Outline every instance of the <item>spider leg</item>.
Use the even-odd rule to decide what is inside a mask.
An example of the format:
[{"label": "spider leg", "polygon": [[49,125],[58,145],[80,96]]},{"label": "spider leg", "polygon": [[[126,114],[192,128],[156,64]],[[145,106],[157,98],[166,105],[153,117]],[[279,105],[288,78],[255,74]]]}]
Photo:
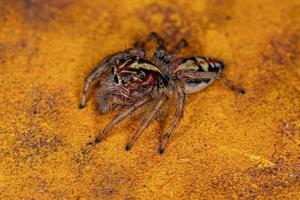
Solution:
[{"label": "spider leg", "polygon": [[184,112],[185,100],[185,96],[186,96],[183,88],[185,87],[175,85],[177,97],[178,98],[177,101],[175,115],[168,130],[163,139],[159,150],[159,153],[162,154],[164,153],[167,143],[174,133],[175,128],[177,127],[179,123],[183,116]]},{"label": "spider leg", "polygon": [[111,110],[116,107],[116,106],[112,100],[111,98],[107,98],[106,94],[104,94],[106,88],[104,86],[100,85],[100,89],[99,92],[100,94],[98,98],[97,97],[98,106],[100,114],[104,115],[105,114]]},{"label": "spider leg", "polygon": [[90,74],[86,79],[83,93],[80,105],[79,106],[80,109],[84,108],[87,100],[88,94],[88,92],[92,84],[96,82],[98,79],[98,82],[100,78],[104,73],[108,72],[115,63],[116,60],[127,57],[132,56],[142,57],[142,59],[145,55],[145,53],[143,50],[135,48],[130,48],[132,49],[128,49],[122,52],[116,53],[112,55],[107,57],[99,64],[96,67]]},{"label": "spider leg", "polygon": [[[148,34],[146,38],[141,40],[136,41],[134,44],[134,48],[140,49],[145,51],[147,43],[148,43],[152,40],[157,44],[156,51],[159,51],[164,57],[166,50],[166,46],[165,41],[159,34],[155,32],[150,32],[152,33]],[[153,57],[158,57],[161,55],[159,54],[154,54]]]},{"label": "spider leg", "polygon": [[100,143],[111,131],[115,126],[125,119],[132,113],[139,108],[147,103],[150,103],[152,100],[148,97],[138,102],[113,119],[112,119],[102,132],[97,136],[95,140],[95,144]]},{"label": "spider leg", "polygon": [[153,40],[154,40],[157,45],[156,49],[152,57],[153,60],[158,61],[156,60],[163,61],[165,56],[166,56],[167,51],[166,47],[166,43],[164,39],[158,34],[155,32],[151,32],[153,33],[150,33],[148,37]]},{"label": "spider leg", "polygon": [[221,75],[219,73],[215,72],[206,72],[192,71],[188,71],[183,73],[178,73],[177,76],[181,79],[186,79],[187,76],[188,78],[189,79],[201,79],[210,78],[217,79],[221,79]]},{"label": "spider leg", "polygon": [[166,43],[164,39],[157,33],[156,32],[152,32],[148,35],[149,39],[155,40],[154,41],[156,42],[158,49],[164,49],[165,51],[166,47]]},{"label": "spider leg", "polygon": [[156,113],[158,113],[160,109],[165,102],[166,98],[166,97],[163,93],[163,95],[159,100],[155,107],[154,108],[150,113],[148,117],[142,125],[135,133],[128,143],[127,144],[125,148],[126,151],[129,151],[132,147],[135,142],[139,137],[144,130],[145,129],[148,127],[151,122],[155,117]]},{"label": "spider leg", "polygon": [[180,53],[182,49],[186,48],[188,46],[188,42],[185,39],[181,39],[175,46],[168,54],[168,56],[167,56],[170,61],[179,53]]},{"label": "spider leg", "polygon": [[100,64],[87,78],[85,82],[84,90],[83,93],[80,105],[79,106],[80,109],[84,108],[85,106],[88,94],[88,92],[92,83],[93,83],[100,78],[101,75],[107,70],[108,66],[106,65]]},{"label": "spider leg", "polygon": [[227,79],[225,75],[222,73],[220,74],[219,75],[219,79],[222,80],[226,87],[235,92],[239,95],[243,95],[245,94],[245,90],[242,88],[233,84],[233,82]]}]

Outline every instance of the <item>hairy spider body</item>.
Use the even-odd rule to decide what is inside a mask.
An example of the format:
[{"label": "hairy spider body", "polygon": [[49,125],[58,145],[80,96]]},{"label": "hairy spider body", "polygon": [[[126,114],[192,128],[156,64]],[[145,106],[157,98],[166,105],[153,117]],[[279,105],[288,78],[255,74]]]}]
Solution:
[{"label": "hairy spider body", "polygon": [[[141,134],[149,125],[166,105],[173,95],[175,95],[176,107],[174,116],[158,150],[162,154],[175,129],[183,116],[185,103],[186,94],[194,93],[202,90],[218,79],[222,80],[226,86],[240,94],[245,93],[242,89],[235,86],[230,81],[226,79],[222,73],[224,66],[223,62],[210,58],[197,56],[193,57],[175,59],[176,56],[188,43],[184,40],[179,41],[172,50],[168,51],[164,40],[157,33],[151,33],[145,41],[137,42],[133,48],[111,55],[104,59],[88,77],[86,81],[82,98],[79,108],[84,108],[87,98],[88,91],[92,83],[99,81],[100,85],[98,101],[100,113],[104,114],[113,109],[119,109],[123,111],[114,118],[96,138],[94,142],[89,144],[96,144],[102,141],[111,131],[116,125],[131,115],[135,114],[138,109],[148,109],[145,119],[141,125],[127,144],[125,149],[129,150]],[[151,58],[147,61],[145,51],[146,43],[152,38],[156,43],[157,47]]]}]

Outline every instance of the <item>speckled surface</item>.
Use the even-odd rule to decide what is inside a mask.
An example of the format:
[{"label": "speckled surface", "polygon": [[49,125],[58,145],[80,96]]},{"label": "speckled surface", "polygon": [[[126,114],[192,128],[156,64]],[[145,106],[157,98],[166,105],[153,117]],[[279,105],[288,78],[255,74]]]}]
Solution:
[{"label": "speckled surface", "polygon": [[[63,0],[25,0],[21,1],[1,0],[0,5],[0,177],[0,199],[187,199],[300,199],[300,193],[300,56],[300,2],[295,0],[278,1],[274,0],[253,0],[171,1],[148,1],[127,0],[121,1],[83,0],[79,1]],[[139,124],[137,119],[128,120],[118,126],[103,143],[87,152],[81,151],[85,144],[93,139],[115,113],[100,116],[93,96],[89,99],[86,109],[79,111],[78,106],[85,77],[102,58],[109,54],[130,47],[136,39],[152,31],[160,32],[171,43],[184,36],[191,45],[182,55],[204,55],[221,59],[227,64],[226,73],[228,77],[246,89],[246,96],[239,97],[227,90],[221,82],[217,82],[202,92],[188,97],[185,115],[164,155],[158,155],[157,150],[162,134],[157,123],[152,124],[137,142],[130,152],[124,152],[124,146]]]}]

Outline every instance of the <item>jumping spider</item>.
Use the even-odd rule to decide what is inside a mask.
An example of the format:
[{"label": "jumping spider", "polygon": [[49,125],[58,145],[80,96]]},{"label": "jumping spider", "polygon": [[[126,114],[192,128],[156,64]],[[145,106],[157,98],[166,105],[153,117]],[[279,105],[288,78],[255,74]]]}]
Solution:
[{"label": "jumping spider", "polygon": [[[159,151],[161,155],[164,151],[167,144],[183,116],[186,95],[197,92],[205,88],[211,84],[216,80],[222,80],[228,88],[240,94],[244,94],[244,90],[233,85],[222,73],[224,66],[223,62],[210,58],[197,56],[193,57],[176,59],[175,57],[182,49],[188,45],[186,41],[182,39],[172,50],[168,51],[164,40],[156,33],[150,33],[146,40],[135,43],[134,47],[121,52],[116,53],[105,58],[89,76],[87,77],[81,102],[79,108],[84,108],[87,98],[88,91],[92,83],[98,82],[100,85],[98,101],[100,113],[104,114],[113,109],[118,109],[122,110],[121,114],[117,115],[96,138],[92,144],[100,143],[111,131],[115,126],[129,116],[136,114],[136,111],[141,109],[150,108],[147,112],[146,118],[125,147],[126,151],[130,150],[135,142],[141,134],[157,116],[162,108],[167,105],[167,102],[175,98],[175,114],[170,126],[163,138]],[[156,44],[156,50],[148,61],[145,52],[146,45],[150,40],[154,40]],[[171,98],[174,94],[175,97]]]}]

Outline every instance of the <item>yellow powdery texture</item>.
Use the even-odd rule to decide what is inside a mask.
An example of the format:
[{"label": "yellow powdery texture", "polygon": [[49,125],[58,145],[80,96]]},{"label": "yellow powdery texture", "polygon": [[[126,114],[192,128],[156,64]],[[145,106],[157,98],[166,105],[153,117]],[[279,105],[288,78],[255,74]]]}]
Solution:
[{"label": "yellow powdery texture", "polygon": [[[79,1],[65,0],[0,0],[0,7],[0,166],[0,199],[181,199],[299,199],[300,165],[299,159],[300,127],[300,1],[292,0],[279,1],[275,0],[201,0],[195,1],[177,0],[173,1],[103,0],[83,0]],[[116,113],[100,116],[93,94],[84,110],[78,109],[84,78],[103,57],[132,46],[135,41],[152,31],[156,31],[166,38],[171,47],[179,38],[186,38],[191,44],[181,55],[199,55],[219,58],[226,63],[225,74],[247,90],[245,96],[237,96],[218,81],[201,92],[188,97],[184,116],[164,155],[160,156],[157,152],[163,133],[158,123],[152,124],[143,134],[130,152],[125,152],[123,148],[140,123],[137,118],[129,119],[117,126],[104,142],[89,150],[83,150],[86,143],[92,141]]]}]

